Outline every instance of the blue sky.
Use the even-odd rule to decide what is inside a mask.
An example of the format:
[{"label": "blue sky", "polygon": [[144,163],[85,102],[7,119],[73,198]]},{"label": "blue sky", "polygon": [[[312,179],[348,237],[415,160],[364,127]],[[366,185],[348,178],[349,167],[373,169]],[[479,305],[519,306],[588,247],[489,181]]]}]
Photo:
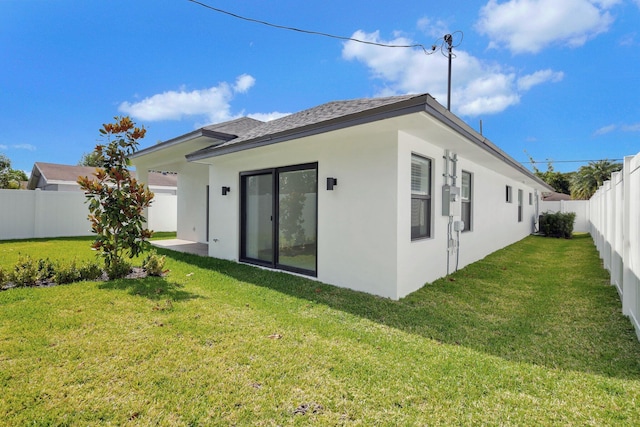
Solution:
[{"label": "blue sky", "polygon": [[[335,100],[397,94],[429,92],[446,106],[447,60],[439,51],[428,56],[421,48],[385,48],[267,27],[212,11],[187,0],[157,1],[87,0],[0,0],[0,152],[11,158],[14,168],[30,172],[34,161],[74,164],[99,141],[98,129],[117,115],[128,114],[148,129],[142,148],[183,134],[205,125],[247,115],[266,120]],[[477,130],[482,120],[484,135],[520,162],[528,160],[525,150],[546,168],[545,160],[617,159],[640,152],[640,0],[544,0],[412,1],[255,0],[251,1],[201,0],[208,5],[240,15],[287,26],[389,44],[441,45],[444,34],[454,33],[451,110]],[[583,163],[555,163],[556,170],[574,171]]]}]

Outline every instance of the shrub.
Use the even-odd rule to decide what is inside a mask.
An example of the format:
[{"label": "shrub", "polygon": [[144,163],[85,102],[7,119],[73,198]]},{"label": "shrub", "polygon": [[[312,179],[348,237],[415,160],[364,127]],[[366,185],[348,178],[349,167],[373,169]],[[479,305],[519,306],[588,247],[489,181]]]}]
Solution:
[{"label": "shrub", "polygon": [[130,273],[131,269],[131,265],[126,261],[122,259],[112,259],[110,264],[106,266],[106,272],[108,276],[109,280],[119,279],[126,277]]},{"label": "shrub", "polygon": [[56,269],[54,280],[58,285],[71,283],[79,281],[81,277],[80,270],[75,259],[68,262],[59,264]]},{"label": "shrub", "polygon": [[48,259],[39,259],[37,264],[37,268],[38,274],[37,279],[41,281],[46,281],[52,279],[55,275],[55,267],[53,263]]},{"label": "shrub", "polygon": [[103,272],[101,266],[96,262],[87,262],[81,266],[79,270],[80,274],[80,280],[84,280],[91,281],[100,278]]},{"label": "shrub", "polygon": [[573,228],[576,214],[572,212],[564,213],[560,212],[552,213],[548,213],[541,214],[540,221],[540,230],[544,235],[549,237],[566,238],[568,239],[572,237]]},{"label": "shrub", "polygon": [[165,256],[159,256],[155,250],[152,250],[147,256],[144,260],[142,266],[149,276],[162,276],[164,269],[166,258]]},{"label": "shrub", "polygon": [[0,266],[0,287],[4,286],[8,281],[8,275],[4,270],[2,266]]},{"label": "shrub", "polygon": [[29,255],[20,256],[20,257],[17,263],[14,267],[14,269],[9,276],[9,281],[13,282],[16,287],[35,286],[38,279],[38,265]]}]

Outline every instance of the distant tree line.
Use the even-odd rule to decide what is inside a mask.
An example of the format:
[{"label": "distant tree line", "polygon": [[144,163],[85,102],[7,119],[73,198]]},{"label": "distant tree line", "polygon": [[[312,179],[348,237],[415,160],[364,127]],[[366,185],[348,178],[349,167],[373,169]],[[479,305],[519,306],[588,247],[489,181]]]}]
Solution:
[{"label": "distant tree line", "polygon": [[612,173],[622,170],[622,164],[613,162],[608,159],[588,162],[588,165],[582,166],[575,172],[562,173],[555,170],[550,160],[547,164],[547,170],[543,172],[536,166],[536,162],[529,156],[535,175],[551,186],[556,192],[564,194],[570,195],[572,199],[583,200],[589,199],[603,183],[611,178]]},{"label": "distant tree line", "polygon": [[20,181],[27,181],[28,178],[24,171],[20,170],[13,169],[11,166],[11,160],[3,154],[0,154],[0,189],[20,189]]}]

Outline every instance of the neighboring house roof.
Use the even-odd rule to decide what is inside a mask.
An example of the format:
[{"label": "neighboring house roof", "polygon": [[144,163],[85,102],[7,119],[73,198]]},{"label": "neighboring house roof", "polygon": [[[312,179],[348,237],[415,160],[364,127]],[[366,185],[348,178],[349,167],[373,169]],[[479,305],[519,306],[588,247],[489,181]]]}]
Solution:
[{"label": "neighboring house roof", "polygon": [[566,194],[555,192],[552,192],[548,193],[543,193],[543,201],[554,201],[571,200],[571,196]]},{"label": "neighboring house roof", "polygon": [[534,175],[530,171],[441,105],[428,94],[370,98],[331,102],[268,122],[262,122],[248,118],[244,118],[207,127],[139,151],[129,157],[135,159],[179,144],[183,149],[170,151],[174,155],[181,155],[188,161],[196,161],[271,144],[282,142],[358,125],[415,113],[425,113],[452,129],[469,141],[536,182],[543,188],[549,191],[553,190],[549,185]]},{"label": "neighboring house roof", "polygon": [[[27,185],[28,189],[33,190],[37,188],[41,188],[49,184],[56,184],[77,185],[77,181],[78,177],[83,176],[94,178],[96,167],[66,165],[40,162],[36,162],[33,167],[31,175]],[[172,174],[165,174],[154,172],[150,172],[148,176],[148,186],[167,187],[177,187],[177,176]],[[135,177],[135,171],[132,172]]]}]

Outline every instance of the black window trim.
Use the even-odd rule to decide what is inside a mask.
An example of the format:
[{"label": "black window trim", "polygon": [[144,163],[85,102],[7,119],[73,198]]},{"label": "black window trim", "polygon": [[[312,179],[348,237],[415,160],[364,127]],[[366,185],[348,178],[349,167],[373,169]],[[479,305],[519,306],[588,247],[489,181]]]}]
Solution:
[{"label": "black window trim", "polygon": [[518,189],[518,222],[522,222],[524,217],[524,190],[520,189]]},{"label": "black window trim", "polygon": [[[461,175],[460,185],[461,189],[461,211],[464,204],[467,203],[469,204],[469,224],[465,223],[464,230],[461,231],[464,233],[473,231],[472,225],[473,209],[473,190],[474,186],[473,181],[474,175],[471,171],[462,170]],[[462,174],[466,174],[465,173],[469,175],[469,199],[465,202],[464,198],[462,198]],[[462,211],[461,213],[461,221],[462,219]]]},{"label": "black window trim", "polygon": [[[239,261],[262,266],[279,270],[287,271],[313,277],[317,277],[318,265],[318,205],[316,201],[315,221],[316,249],[315,265],[313,271],[279,264],[278,254],[279,240],[277,225],[278,225],[277,219],[279,214],[279,189],[278,180],[280,172],[288,172],[300,170],[315,169],[317,178],[319,174],[318,162],[307,163],[278,167],[261,169],[249,171],[244,171],[239,173],[241,197],[240,195],[240,206]],[[272,174],[272,226],[273,246],[274,250],[272,263],[261,260],[247,257],[245,253],[245,248],[246,210],[244,193],[245,177]],[[318,186],[319,180],[316,178],[316,199],[318,196]]]},{"label": "black window trim", "polygon": [[428,161],[429,167],[429,194],[425,195],[413,194],[413,190],[410,188],[411,199],[427,200],[428,217],[427,220],[427,231],[426,235],[413,236],[413,227],[410,220],[411,241],[418,241],[432,238],[433,220],[433,200],[432,196],[433,190],[433,158],[415,152],[411,152],[411,158],[416,157]]}]

